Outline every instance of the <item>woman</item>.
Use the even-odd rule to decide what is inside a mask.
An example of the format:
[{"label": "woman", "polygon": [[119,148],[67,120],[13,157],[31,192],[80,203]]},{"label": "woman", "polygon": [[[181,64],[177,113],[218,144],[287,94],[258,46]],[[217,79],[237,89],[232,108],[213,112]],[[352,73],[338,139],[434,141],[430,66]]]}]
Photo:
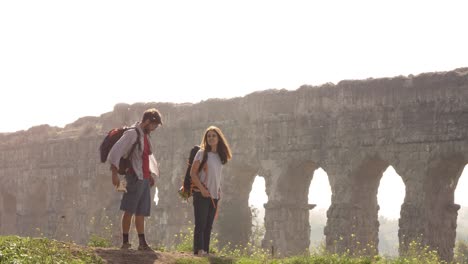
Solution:
[{"label": "woman", "polygon": [[195,156],[191,171],[192,183],[194,184],[193,191],[193,201],[195,221],[194,240],[193,250],[195,255],[202,256],[209,254],[209,248],[212,225],[215,217],[218,200],[220,199],[221,194],[222,172],[222,168],[232,157],[231,151],[227,141],[221,130],[217,127],[211,125],[205,132],[201,144],[201,148]]}]

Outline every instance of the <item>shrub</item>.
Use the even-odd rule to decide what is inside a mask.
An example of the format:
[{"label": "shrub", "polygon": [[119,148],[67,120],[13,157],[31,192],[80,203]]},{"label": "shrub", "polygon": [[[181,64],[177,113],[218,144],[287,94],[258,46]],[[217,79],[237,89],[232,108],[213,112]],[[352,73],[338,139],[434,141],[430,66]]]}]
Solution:
[{"label": "shrub", "polygon": [[193,242],[194,230],[190,227],[188,227],[186,232],[181,232],[177,235],[176,236],[176,242],[175,249],[180,252],[192,252],[193,248]]}]

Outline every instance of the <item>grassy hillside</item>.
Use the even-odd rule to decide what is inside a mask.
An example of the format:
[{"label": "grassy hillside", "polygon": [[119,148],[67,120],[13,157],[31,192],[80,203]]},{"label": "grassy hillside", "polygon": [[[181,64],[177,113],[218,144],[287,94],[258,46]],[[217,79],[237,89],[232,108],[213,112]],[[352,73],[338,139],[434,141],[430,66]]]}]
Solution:
[{"label": "grassy hillside", "polygon": [[[310,219],[311,225],[311,253],[305,253],[300,256],[285,258],[271,256],[268,252],[258,247],[264,233],[263,222],[259,216],[261,212],[254,211],[254,232],[250,243],[246,245],[219,249],[215,234],[212,243],[213,249],[212,256],[208,258],[202,258],[194,257],[191,252],[193,234],[191,228],[178,235],[180,243],[169,249],[159,248],[149,252],[140,252],[135,250],[123,251],[115,247],[105,238],[94,235],[90,238],[88,247],[77,245],[73,243],[62,242],[42,237],[38,238],[11,236],[0,237],[0,264],[7,263],[98,263],[141,263],[145,264],[162,263],[171,263],[184,264],[193,263],[206,264],[211,263],[228,264],[270,264],[335,263],[339,264],[352,263],[394,263],[423,264],[442,263],[434,252],[413,242],[409,256],[403,257],[397,257],[397,220],[391,220],[380,217],[380,240],[381,244],[380,255],[371,257],[362,256],[329,254],[323,250],[323,230],[326,220],[322,214],[311,213]],[[456,263],[468,263],[468,245],[465,241],[468,237],[468,208],[461,208],[459,216],[457,234],[457,246],[455,250],[455,257]]]},{"label": "grassy hillside", "polygon": [[190,241],[190,235],[183,237],[182,243],[170,251],[161,250],[153,251],[122,250],[115,248],[102,248],[84,247],[69,243],[65,243],[44,238],[23,238],[15,236],[0,237],[0,263],[107,263],[122,263],[133,264],[139,263],[148,264],[159,263],[168,264],[172,263],[181,264],[195,263],[204,264],[214,263],[223,264],[288,264],[317,263],[323,264],[332,263],[341,264],[351,263],[355,264],[374,263],[380,264],[387,263],[432,264],[441,263],[435,253],[414,244],[410,255],[404,258],[387,258],[379,256],[367,257],[347,255],[328,254],[324,252],[309,253],[298,256],[285,258],[273,257],[263,250],[250,245],[228,249],[214,249],[211,257],[196,258],[191,254]]}]

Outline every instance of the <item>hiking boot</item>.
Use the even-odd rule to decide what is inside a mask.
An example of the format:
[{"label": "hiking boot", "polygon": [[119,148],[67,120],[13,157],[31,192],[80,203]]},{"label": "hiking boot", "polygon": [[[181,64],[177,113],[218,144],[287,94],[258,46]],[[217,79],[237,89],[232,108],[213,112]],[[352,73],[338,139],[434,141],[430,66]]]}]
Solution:
[{"label": "hiking boot", "polygon": [[143,244],[138,246],[138,250],[144,251],[151,250],[152,250],[150,246],[146,244]]},{"label": "hiking boot", "polygon": [[131,248],[131,244],[129,243],[123,243],[121,247],[121,249],[130,249]]}]

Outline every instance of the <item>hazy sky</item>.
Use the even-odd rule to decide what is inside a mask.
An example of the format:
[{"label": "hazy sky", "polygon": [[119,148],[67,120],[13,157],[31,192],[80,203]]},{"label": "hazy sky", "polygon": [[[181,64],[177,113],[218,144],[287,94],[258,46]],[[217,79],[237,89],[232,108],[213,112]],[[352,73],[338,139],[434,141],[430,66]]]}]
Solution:
[{"label": "hazy sky", "polygon": [[359,79],[414,74],[432,71],[445,71],[468,66],[468,38],[466,33],[468,1],[293,1],[218,1],[120,1],[78,0],[16,1],[0,1],[0,63],[1,113],[0,132],[10,132],[45,123],[60,126],[70,123],[83,116],[91,115],[95,116],[112,110],[115,104],[153,101],[196,102],[213,97],[223,98],[244,95],[254,91],[275,88],[297,89],[302,84],[318,85],[345,79]]}]

